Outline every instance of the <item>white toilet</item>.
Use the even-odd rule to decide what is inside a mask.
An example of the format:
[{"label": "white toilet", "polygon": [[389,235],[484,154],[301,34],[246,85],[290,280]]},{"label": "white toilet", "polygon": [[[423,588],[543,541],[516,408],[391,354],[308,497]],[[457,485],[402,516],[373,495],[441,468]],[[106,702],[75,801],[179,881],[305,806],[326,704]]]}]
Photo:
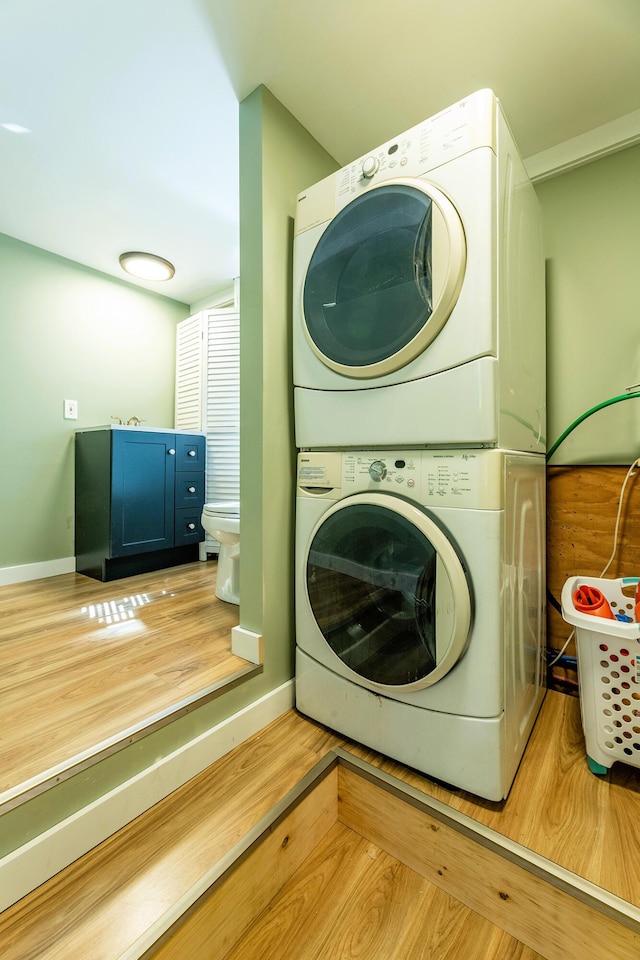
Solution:
[{"label": "white toilet", "polygon": [[231,603],[239,604],[239,585],[240,527],[239,502],[219,502],[204,504],[201,522],[203,527],[208,534],[220,543],[220,550],[218,560],[216,594],[218,598]]}]

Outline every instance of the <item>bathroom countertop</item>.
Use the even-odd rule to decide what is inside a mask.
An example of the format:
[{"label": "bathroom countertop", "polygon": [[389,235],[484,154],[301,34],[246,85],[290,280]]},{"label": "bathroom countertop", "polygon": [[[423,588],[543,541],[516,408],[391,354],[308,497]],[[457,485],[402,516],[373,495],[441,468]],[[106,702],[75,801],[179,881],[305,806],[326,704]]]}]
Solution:
[{"label": "bathroom countertop", "polygon": [[144,432],[171,433],[179,435],[202,436],[206,435],[204,431],[196,430],[179,430],[172,427],[149,427],[142,425],[113,424],[109,424],[78,428],[75,432],[79,433],[103,430],[118,430]]}]

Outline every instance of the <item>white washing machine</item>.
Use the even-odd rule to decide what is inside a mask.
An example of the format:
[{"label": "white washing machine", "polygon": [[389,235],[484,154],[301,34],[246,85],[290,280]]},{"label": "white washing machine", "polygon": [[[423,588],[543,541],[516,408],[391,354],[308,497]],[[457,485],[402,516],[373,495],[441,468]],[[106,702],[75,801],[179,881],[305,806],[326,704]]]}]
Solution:
[{"label": "white washing machine", "polygon": [[545,692],[544,650],[545,630],[545,457],[501,450],[397,450],[389,451],[319,451],[299,453],[296,528],[296,706],[303,714],[426,774],[490,800],[506,798]]},{"label": "white washing machine", "polygon": [[298,198],[294,242],[293,318],[293,366],[296,440],[298,449],[423,445],[427,443],[487,445],[543,453],[546,421],[544,262],[538,202],[496,97],[484,89],[388,142],[302,193]]}]

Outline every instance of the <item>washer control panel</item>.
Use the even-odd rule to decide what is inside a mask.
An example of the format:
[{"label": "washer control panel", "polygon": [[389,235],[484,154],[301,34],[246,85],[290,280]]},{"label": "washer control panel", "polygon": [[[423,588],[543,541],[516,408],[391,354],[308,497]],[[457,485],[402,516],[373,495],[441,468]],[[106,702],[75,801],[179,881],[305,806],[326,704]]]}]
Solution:
[{"label": "washer control panel", "polygon": [[344,493],[383,489],[387,492],[391,489],[399,491],[404,487],[410,490],[418,488],[418,479],[420,475],[421,456],[420,452],[403,452],[385,451],[373,452],[363,451],[343,454],[342,488]]},{"label": "washer control panel", "polygon": [[482,509],[501,509],[504,485],[504,452],[500,450],[466,450],[430,449],[407,451],[356,451],[342,453],[342,494],[375,491],[401,494],[425,506]]}]

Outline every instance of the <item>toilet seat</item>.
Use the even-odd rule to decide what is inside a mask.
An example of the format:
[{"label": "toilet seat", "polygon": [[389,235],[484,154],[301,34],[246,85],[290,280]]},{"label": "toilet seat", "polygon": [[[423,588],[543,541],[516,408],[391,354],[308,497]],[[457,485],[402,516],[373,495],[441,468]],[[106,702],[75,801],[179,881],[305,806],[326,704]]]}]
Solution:
[{"label": "toilet seat", "polygon": [[203,509],[203,513],[212,517],[218,516],[225,517],[239,517],[240,509],[240,504],[236,501],[228,502],[217,502],[205,503]]}]

